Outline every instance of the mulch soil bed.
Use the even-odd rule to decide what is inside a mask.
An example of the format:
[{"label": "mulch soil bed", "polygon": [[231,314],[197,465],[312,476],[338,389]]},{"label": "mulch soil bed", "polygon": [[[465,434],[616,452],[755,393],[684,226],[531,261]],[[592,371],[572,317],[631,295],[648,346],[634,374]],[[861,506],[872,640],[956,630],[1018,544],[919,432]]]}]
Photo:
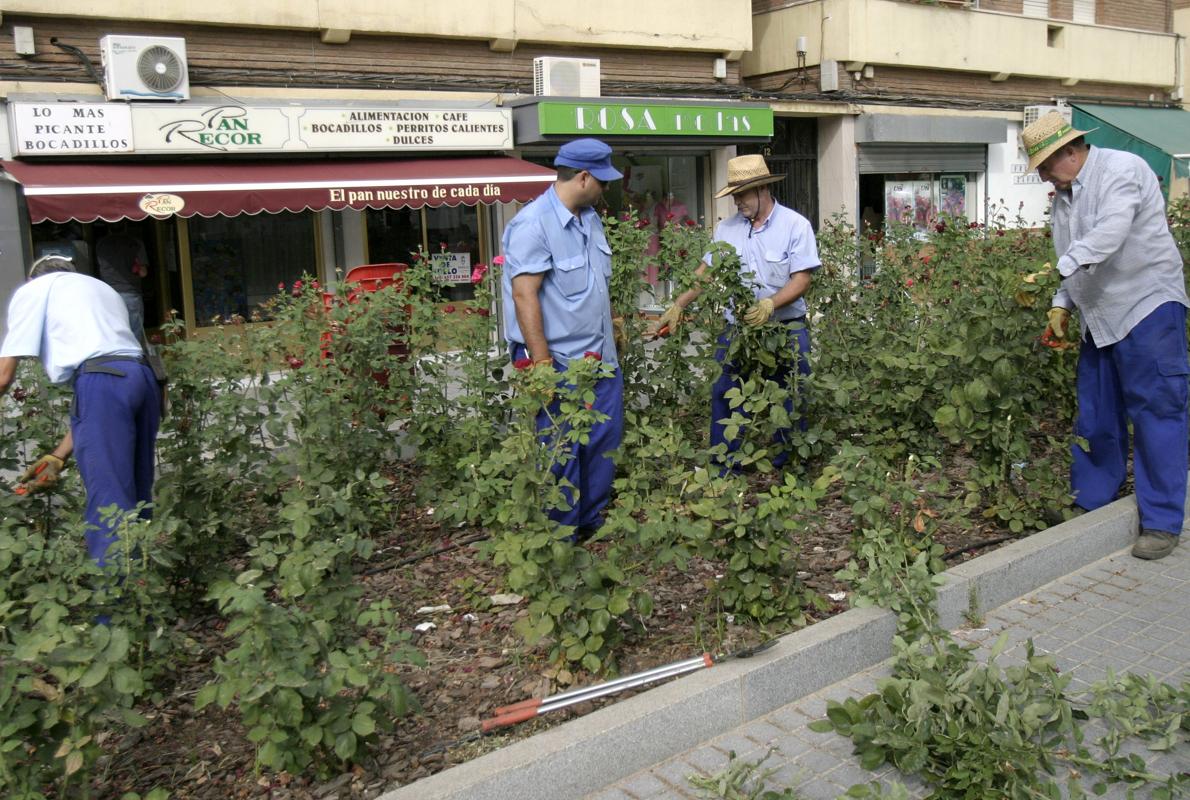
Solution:
[{"label": "mulch soil bed", "polygon": [[[390,541],[380,543],[369,570],[440,549],[438,553],[363,577],[370,597],[390,597],[407,628],[430,621],[435,627],[414,639],[428,665],[400,668],[422,707],[382,736],[370,759],[329,780],[284,774],[257,774],[253,767],[254,749],[233,709],[193,711],[194,694],[210,677],[210,661],[231,646],[222,636],[223,622],[215,617],[188,621],[177,629],[182,642],[173,677],[156,702],[140,708],[151,724],[104,745],[109,752],[100,761],[93,786],[98,798],[118,798],[126,792],[166,787],[174,800],[225,800],[229,798],[276,798],[280,800],[366,799],[458,764],[608,703],[624,700],[631,691],[545,715],[482,737],[476,731],[496,707],[533,697],[542,697],[603,680],[586,674],[561,673],[547,661],[547,648],[527,648],[512,626],[527,604],[493,605],[490,597],[504,592],[500,571],[478,556],[474,544],[455,545],[484,534],[464,527],[444,530],[427,507],[417,507],[410,498],[402,506],[407,509]],[[656,602],[644,636],[631,636],[618,656],[619,674],[625,675],[697,656],[705,650],[729,654],[785,632],[740,625],[707,606],[707,586],[718,573],[716,564],[695,558],[683,572],[670,568],[650,576],[649,587]],[[817,529],[800,537],[799,579],[824,598],[849,590],[833,576],[851,558],[852,520],[846,502],[835,493],[821,504]],[[959,524],[943,523],[935,534],[951,566],[978,555],[1013,537],[977,515]],[[829,601],[829,608],[808,610],[808,624],[847,610],[846,598]],[[417,613],[421,608],[448,605],[451,610]]]}]

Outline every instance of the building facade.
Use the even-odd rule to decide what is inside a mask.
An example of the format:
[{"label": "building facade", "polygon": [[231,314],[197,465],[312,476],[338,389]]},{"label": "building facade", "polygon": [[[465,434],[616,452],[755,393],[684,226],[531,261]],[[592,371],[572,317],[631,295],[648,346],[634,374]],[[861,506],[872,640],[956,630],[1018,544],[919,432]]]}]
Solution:
[{"label": "building facade", "polygon": [[153,9],[127,1],[103,7],[63,0],[47,15],[43,4],[14,0],[0,19],[0,147],[5,179],[0,184],[0,289],[6,296],[31,258],[46,252],[69,253],[93,271],[97,246],[110,233],[131,233],[144,242],[152,270],[142,285],[150,327],[176,308],[195,333],[233,315],[251,317],[279,285],[311,273],[329,284],[356,264],[407,262],[420,250],[436,261],[444,300],[468,297],[470,266],[494,257],[504,221],[552,182],[551,158],[563,141],[597,135],[613,144],[626,180],[608,195],[609,207],[655,221],[675,212],[695,219],[715,216],[711,193],[737,143],[766,143],[772,135],[772,110],[766,103],[744,103],[738,59],[751,45],[751,16],[747,0],[706,0],[684,4],[680,15],[618,2],[578,9],[534,0],[450,0],[429,6],[405,2],[378,7],[360,2],[164,3]]},{"label": "building facade", "polygon": [[[1026,119],[1057,106],[1074,119],[1110,128],[1100,110],[1123,106],[1159,111],[1183,101],[1185,42],[1175,31],[1175,15],[1186,27],[1186,0],[921,0],[753,0],[753,47],[740,62],[745,82],[767,96],[778,115],[801,119],[801,102],[848,103],[847,113],[819,117],[819,207],[822,220],[840,212],[853,223],[898,220],[923,228],[941,214],[959,212],[979,222],[1002,215],[1009,224],[1040,225],[1047,205],[1047,189],[1029,172],[1017,141]],[[1149,132],[1128,130],[1105,142],[1118,147],[1124,139],[1166,155],[1149,161],[1168,186],[1184,175],[1185,161],[1177,162],[1178,136],[1167,137],[1157,146],[1137,138]],[[1170,118],[1131,114],[1152,129],[1168,129]]]}]

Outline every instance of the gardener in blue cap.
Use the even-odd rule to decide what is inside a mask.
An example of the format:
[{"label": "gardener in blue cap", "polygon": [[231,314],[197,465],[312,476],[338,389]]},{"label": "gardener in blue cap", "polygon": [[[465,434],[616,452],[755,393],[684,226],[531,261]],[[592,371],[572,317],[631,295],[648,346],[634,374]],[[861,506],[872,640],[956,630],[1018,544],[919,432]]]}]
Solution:
[{"label": "gardener in blue cap", "polygon": [[[594,409],[606,415],[606,420],[595,424],[586,443],[577,446],[570,459],[554,466],[555,476],[577,489],[577,494],[566,492],[570,507],[549,512],[552,519],[561,526],[571,526],[578,540],[591,536],[602,522],[601,512],[609,500],[615,468],[610,453],[620,445],[623,428],[623,384],[617,356],[610,301],[611,253],[598,212],[593,209],[610,182],[623,177],[611,164],[611,148],[602,141],[585,137],[562,145],[554,161],[557,171],[556,183],[518,213],[505,230],[502,240],[504,267],[502,275],[505,331],[513,363],[528,364],[534,369],[565,370],[571,359],[597,356],[615,373],[596,382]],[[558,408],[544,408],[538,417],[538,429],[546,427]]]}]

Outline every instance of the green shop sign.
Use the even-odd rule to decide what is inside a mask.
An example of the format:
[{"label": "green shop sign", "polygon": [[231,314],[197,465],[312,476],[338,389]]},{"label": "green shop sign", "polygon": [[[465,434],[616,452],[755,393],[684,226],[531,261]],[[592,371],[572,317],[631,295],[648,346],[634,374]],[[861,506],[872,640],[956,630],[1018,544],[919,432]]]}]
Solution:
[{"label": "green shop sign", "polygon": [[770,107],[731,105],[684,105],[621,103],[594,100],[590,102],[566,102],[542,101],[537,104],[540,134],[557,134],[599,136],[604,135],[718,137],[768,137],[773,135],[773,113]]}]

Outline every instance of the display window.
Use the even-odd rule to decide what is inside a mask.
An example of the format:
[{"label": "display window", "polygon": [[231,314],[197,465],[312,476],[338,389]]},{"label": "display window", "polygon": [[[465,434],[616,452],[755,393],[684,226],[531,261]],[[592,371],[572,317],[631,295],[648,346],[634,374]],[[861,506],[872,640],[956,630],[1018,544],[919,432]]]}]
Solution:
[{"label": "display window", "polygon": [[261,306],[277,293],[279,284],[290,285],[304,275],[319,275],[314,214],[306,212],[204,218],[196,217],[184,220],[187,229],[189,250],[189,269],[193,294],[194,325],[204,327],[239,317],[252,321],[267,319],[267,311]]},{"label": "display window", "polygon": [[473,266],[481,262],[481,242],[487,208],[461,205],[454,207],[445,206],[416,209],[369,209],[366,213],[367,250],[369,263],[409,263],[422,251],[431,262],[435,280],[443,300],[463,300],[474,298],[474,289],[470,281]]}]

